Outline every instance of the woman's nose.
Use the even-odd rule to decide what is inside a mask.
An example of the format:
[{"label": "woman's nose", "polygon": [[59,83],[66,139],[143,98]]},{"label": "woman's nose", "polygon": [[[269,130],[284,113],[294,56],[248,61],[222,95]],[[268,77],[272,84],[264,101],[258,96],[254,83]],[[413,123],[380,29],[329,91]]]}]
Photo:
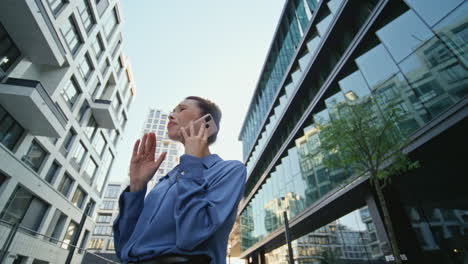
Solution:
[{"label": "woman's nose", "polygon": [[171,121],[175,120],[174,113],[175,112],[171,112],[169,115],[169,120]]}]

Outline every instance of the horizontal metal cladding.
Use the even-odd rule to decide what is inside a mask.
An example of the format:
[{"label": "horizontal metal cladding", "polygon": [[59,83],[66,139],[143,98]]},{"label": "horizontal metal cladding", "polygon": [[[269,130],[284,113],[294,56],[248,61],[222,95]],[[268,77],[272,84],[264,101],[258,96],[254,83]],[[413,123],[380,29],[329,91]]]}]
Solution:
[{"label": "horizontal metal cladding", "polygon": [[261,122],[274,100],[276,93],[293,56],[308,27],[311,18],[317,5],[317,0],[292,0],[286,2],[271,45],[264,66],[251,102],[239,137],[243,142],[244,156],[244,160],[246,159],[248,152],[254,142],[256,131],[261,130]]}]

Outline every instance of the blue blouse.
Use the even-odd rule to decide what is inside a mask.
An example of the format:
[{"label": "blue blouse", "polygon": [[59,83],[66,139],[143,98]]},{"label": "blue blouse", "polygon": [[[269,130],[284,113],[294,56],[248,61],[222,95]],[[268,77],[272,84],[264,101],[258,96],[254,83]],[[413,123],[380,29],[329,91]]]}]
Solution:
[{"label": "blue blouse", "polygon": [[180,157],[180,164],[163,177],[145,198],[146,188],[137,192],[129,192],[129,186],[119,197],[119,214],[113,224],[115,250],[119,258],[123,263],[139,261],[167,254],[184,254],[191,255],[206,254],[212,258],[212,263],[219,264],[226,263],[226,252],[228,237],[236,218],[238,204],[243,194],[246,177],[246,167],[239,161],[224,161],[218,155],[213,154],[200,158],[185,154]]}]

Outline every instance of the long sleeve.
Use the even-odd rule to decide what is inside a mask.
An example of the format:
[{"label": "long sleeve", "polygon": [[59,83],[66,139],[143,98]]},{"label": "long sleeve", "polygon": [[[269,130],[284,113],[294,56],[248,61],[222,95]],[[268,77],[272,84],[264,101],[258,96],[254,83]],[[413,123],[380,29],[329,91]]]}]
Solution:
[{"label": "long sleeve", "polygon": [[228,217],[237,207],[244,189],[244,185],[246,176],[246,168],[240,161],[230,161],[226,162],[226,168],[218,172],[217,175],[205,175],[205,169],[202,160],[196,157],[185,154],[181,157],[180,168],[178,176],[177,189],[177,196],[175,206],[176,236],[176,246],[181,249],[188,250],[192,250],[211,236],[221,227]]},{"label": "long sleeve", "polygon": [[130,192],[128,186],[119,197],[119,213],[115,220],[113,224],[114,244],[117,256],[121,259],[120,253],[122,248],[127,242],[131,236],[135,228],[137,222],[139,218],[144,206],[144,202],[146,191],[146,186],[144,189],[137,192]]}]

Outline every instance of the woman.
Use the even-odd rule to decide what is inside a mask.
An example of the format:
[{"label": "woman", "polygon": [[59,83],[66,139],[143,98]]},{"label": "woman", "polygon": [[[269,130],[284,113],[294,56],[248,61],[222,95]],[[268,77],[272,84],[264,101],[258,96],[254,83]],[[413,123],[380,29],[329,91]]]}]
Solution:
[{"label": "woman", "polygon": [[228,237],[236,218],[237,208],[243,192],[246,173],[245,165],[238,161],[224,161],[218,155],[210,153],[209,145],[215,142],[217,134],[209,136],[205,126],[201,125],[199,131],[195,131],[193,122],[209,112],[218,128],[221,116],[221,112],[215,104],[203,98],[190,96],[180,103],[169,116],[168,133],[169,138],[184,143],[185,154],[180,157],[180,163],[164,177],[158,183],[145,198],[147,182],[151,179],[165,158],[166,153],[161,154],[155,162],[156,137],[154,133],[145,134],[142,139],[135,142],[130,168],[130,186],[126,188],[119,198],[119,206],[120,212],[113,225],[115,248],[118,257],[125,263],[143,263],[147,264],[168,263],[205,263],[220,264],[225,263]]}]

